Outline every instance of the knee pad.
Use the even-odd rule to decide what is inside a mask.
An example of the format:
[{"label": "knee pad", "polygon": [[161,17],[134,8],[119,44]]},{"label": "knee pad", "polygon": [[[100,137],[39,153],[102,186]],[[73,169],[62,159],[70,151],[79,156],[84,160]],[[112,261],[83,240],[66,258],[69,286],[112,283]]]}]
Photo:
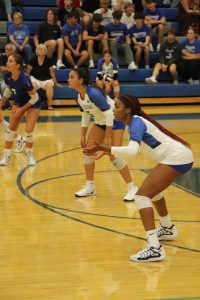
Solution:
[{"label": "knee pad", "polygon": [[150,198],[145,196],[135,195],[135,197],[134,198],[137,209],[140,210],[145,208],[149,208],[152,207],[152,203]]},{"label": "knee pad", "polygon": [[15,137],[15,133],[17,132],[11,130],[8,128],[7,127],[6,134],[6,141],[13,142]]},{"label": "knee pad", "polygon": [[115,158],[115,159],[111,161],[114,167],[118,170],[122,170],[126,165],[126,163],[123,159],[119,158]]},{"label": "knee pad", "polygon": [[25,141],[28,143],[33,143],[33,132],[29,133],[26,132],[25,135]]},{"label": "knee pad", "polygon": [[158,194],[152,198],[152,201],[156,202],[157,201],[161,200],[163,196],[164,196],[162,192]]},{"label": "knee pad", "polygon": [[119,92],[120,90],[119,84],[118,86],[114,86],[114,89],[113,87],[114,92]]},{"label": "knee pad", "polygon": [[83,158],[84,163],[85,165],[89,165],[94,163],[94,159],[89,156],[84,155]]}]

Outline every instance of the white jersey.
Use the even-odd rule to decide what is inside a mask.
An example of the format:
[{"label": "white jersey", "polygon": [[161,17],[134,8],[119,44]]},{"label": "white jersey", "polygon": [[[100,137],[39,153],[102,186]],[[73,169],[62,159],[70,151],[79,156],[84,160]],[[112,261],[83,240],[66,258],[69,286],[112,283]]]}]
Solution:
[{"label": "white jersey", "polygon": [[149,159],[165,164],[174,165],[178,165],[187,164],[193,162],[193,158],[192,151],[184,145],[165,134],[158,128],[153,124],[144,118],[139,116],[134,116],[131,121],[130,128],[130,140],[138,142],[141,146],[140,151],[147,155]]},{"label": "white jersey", "polygon": [[88,127],[90,121],[91,115],[94,119],[94,123],[100,125],[113,126],[114,118],[113,112],[114,102],[110,97],[104,97],[104,96],[100,90],[92,86],[88,86],[86,89],[85,99],[81,99],[81,97],[79,93],[78,95],[77,102],[78,102],[80,109],[82,112],[82,126],[84,127]]}]

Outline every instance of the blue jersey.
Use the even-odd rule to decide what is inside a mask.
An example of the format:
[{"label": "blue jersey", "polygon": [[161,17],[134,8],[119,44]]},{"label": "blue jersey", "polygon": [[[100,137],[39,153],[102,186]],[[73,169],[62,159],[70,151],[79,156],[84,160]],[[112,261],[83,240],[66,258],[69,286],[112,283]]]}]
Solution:
[{"label": "blue jersey", "polygon": [[82,26],[79,24],[74,25],[76,26],[70,26],[68,23],[64,25],[61,32],[62,33],[62,37],[68,36],[69,40],[69,42],[72,46],[74,48],[77,46],[79,37],[82,33]]},{"label": "blue jersey", "polygon": [[191,44],[187,38],[185,39],[181,42],[181,49],[185,49],[188,53],[195,54],[199,54],[200,52],[200,39],[198,38],[192,43]]},{"label": "blue jersey", "polygon": [[163,16],[164,18],[164,14],[163,9],[159,8],[155,8],[157,9],[154,11],[152,11],[146,8],[145,10],[144,8],[144,15],[150,18],[151,20],[156,21],[160,20]]},{"label": "blue jersey", "polygon": [[136,25],[134,25],[129,29],[129,33],[131,38],[135,38],[137,42],[141,42],[144,43],[146,39],[147,36],[150,36],[150,27],[144,24],[143,25],[141,28],[137,28]]},{"label": "blue jersey", "polygon": [[120,25],[115,25],[111,22],[105,26],[105,28],[108,34],[108,37],[112,39],[113,38],[119,38],[119,43],[123,44],[124,43],[126,42],[125,37],[126,36],[128,35],[128,30],[126,25],[122,23],[118,24]]},{"label": "blue jersey", "polygon": [[22,70],[17,80],[13,80],[12,75],[9,71],[5,75],[5,82],[12,92],[12,98],[14,99],[14,103],[20,107],[26,104],[30,99],[28,92],[32,91],[34,88],[31,81],[30,77],[23,71]]},{"label": "blue jersey", "polygon": [[29,37],[30,35],[29,27],[28,26],[24,24],[20,26],[15,26],[17,25],[13,24],[9,26],[8,31],[8,36],[13,35],[15,41],[20,45],[24,42],[25,37]]}]

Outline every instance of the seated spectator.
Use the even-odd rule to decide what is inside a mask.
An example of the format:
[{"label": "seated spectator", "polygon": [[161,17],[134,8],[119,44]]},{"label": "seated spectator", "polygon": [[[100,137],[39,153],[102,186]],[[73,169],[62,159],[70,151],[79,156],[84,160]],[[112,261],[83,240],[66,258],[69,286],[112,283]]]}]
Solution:
[{"label": "seated spectator", "polygon": [[7,61],[9,56],[14,54],[16,49],[16,47],[12,44],[7,44],[5,47],[5,54],[0,56],[0,95],[2,96],[4,93],[6,86],[4,79],[4,73],[6,73],[8,71],[7,66]]},{"label": "seated spectator", "polygon": [[113,15],[113,21],[106,25],[105,27],[107,32],[106,37],[107,39],[108,37],[110,49],[113,56],[117,61],[118,59],[118,52],[123,52],[125,57],[126,62],[128,65],[128,69],[133,70],[135,70],[137,67],[134,62],[133,55],[130,45],[131,42],[130,39],[127,27],[125,24],[121,23],[122,12],[120,11],[114,11],[112,15]]},{"label": "seated spectator", "polygon": [[116,11],[124,11],[124,7],[126,2],[128,1],[125,0],[111,0],[111,4],[113,12]]},{"label": "seated spectator", "polygon": [[133,26],[135,20],[134,19],[134,5],[130,2],[126,2],[124,6],[124,10],[125,10],[122,16],[121,22],[125,24],[126,25],[128,29],[132,26]]},{"label": "seated spectator", "polygon": [[181,0],[179,6],[178,17],[177,17],[180,27],[180,31],[182,35],[186,35],[185,34],[186,29],[190,26],[193,26],[196,32],[199,33],[200,33],[200,19],[199,0]]},{"label": "seated spectator", "polygon": [[[65,49],[64,54],[66,58],[66,59],[72,67],[80,66],[86,61],[88,57],[88,53],[85,49],[85,47],[82,40],[82,27],[78,22],[78,16],[77,12],[73,11],[71,11],[68,16],[68,18],[67,23],[63,26],[62,30],[62,34],[64,41],[65,45]],[[78,59],[77,63],[75,63],[75,59]]]},{"label": "seated spectator", "polygon": [[27,25],[23,24],[23,17],[21,13],[16,12],[13,16],[14,22],[14,24],[10,25],[8,28],[8,34],[10,42],[16,46],[16,48],[17,52],[18,52],[24,56],[24,60],[27,65],[32,56],[33,55],[32,50],[32,49],[29,43],[30,37],[29,27]]},{"label": "seated spectator", "polygon": [[64,0],[64,6],[60,8],[59,7],[58,14],[58,22],[57,22],[60,27],[61,27],[65,24],[67,20],[68,14],[70,12],[74,9],[73,6],[73,0]]},{"label": "seated spectator", "polygon": [[98,14],[95,13],[92,18],[91,22],[85,29],[83,33],[83,39],[86,43],[87,48],[89,56],[89,68],[94,68],[94,53],[102,53],[102,51],[108,50],[108,43],[106,38],[105,29],[103,25],[101,25],[102,19],[102,15]]},{"label": "seated spectator", "polygon": [[100,0],[100,8],[94,11],[94,13],[97,13],[102,15],[102,20],[101,24],[105,26],[106,25],[112,21],[112,12],[109,8],[109,0]]},{"label": "seated spectator", "polygon": [[108,50],[104,52],[103,57],[103,58],[98,61],[96,82],[97,86],[104,90],[106,94],[109,94],[113,88],[115,98],[116,97],[119,97],[120,87],[119,88],[118,75],[118,65],[116,60],[112,58],[111,54]]},{"label": "seated spectator", "polygon": [[[73,0],[73,8],[80,8],[80,0]],[[63,8],[64,6],[64,0],[57,0],[57,4],[58,8]]]},{"label": "seated spectator", "polygon": [[150,77],[145,79],[146,83],[153,84],[157,83],[157,78],[160,72],[161,71],[165,73],[165,72],[169,71],[173,79],[175,85],[179,82],[178,81],[177,65],[180,60],[181,56],[181,51],[180,46],[177,40],[176,41],[175,30],[172,28],[168,30],[167,39],[161,46],[160,51],[160,56],[159,63],[156,64],[153,71],[153,75]]},{"label": "seated spectator", "polygon": [[47,55],[47,49],[45,45],[43,44],[39,44],[36,49],[36,55],[33,56],[28,65],[27,70],[27,74],[31,76],[31,80],[35,90],[42,89],[46,92],[46,94],[48,102],[48,109],[52,110],[53,89],[54,83],[57,87],[61,87],[61,85],[57,83],[57,82],[53,67],[53,61]]},{"label": "seated spectator", "polygon": [[194,28],[190,27],[187,31],[187,35],[186,39],[183,40],[181,44],[182,54],[182,59],[178,65],[178,69],[181,76],[190,83],[193,84],[199,84],[200,68],[200,38],[198,38]]},{"label": "seated spectator", "polygon": [[34,37],[34,42],[36,47],[36,49],[39,44],[44,44],[47,48],[47,56],[51,59],[57,47],[57,68],[61,68],[65,67],[62,61],[63,54],[64,48],[64,43],[62,38],[61,37],[61,32],[60,28],[58,24],[56,24],[56,14],[54,9],[53,8],[49,8],[46,13],[45,22],[42,22],[39,26],[38,32],[36,33]]},{"label": "seated spectator", "polygon": [[141,12],[139,12],[135,14],[135,25],[132,26],[129,30],[130,37],[135,51],[135,62],[138,68],[142,53],[144,53],[145,67],[147,70],[149,67],[149,53],[150,33],[150,27],[145,24],[144,23],[145,15]]},{"label": "seated spectator", "polygon": [[6,12],[7,16],[7,20],[11,22],[12,22],[12,5],[11,0],[3,0],[4,2]]},{"label": "seated spectator", "polygon": [[[146,0],[146,7],[148,7],[144,9],[145,19],[145,24],[151,27],[152,28],[151,32],[151,36],[155,36],[158,38],[157,49],[155,49],[159,52],[161,44],[163,40],[164,30],[166,23],[166,19],[164,15],[163,9],[159,8],[156,7],[156,0]],[[150,43],[149,47],[151,52],[153,52],[154,51],[152,43]]]}]

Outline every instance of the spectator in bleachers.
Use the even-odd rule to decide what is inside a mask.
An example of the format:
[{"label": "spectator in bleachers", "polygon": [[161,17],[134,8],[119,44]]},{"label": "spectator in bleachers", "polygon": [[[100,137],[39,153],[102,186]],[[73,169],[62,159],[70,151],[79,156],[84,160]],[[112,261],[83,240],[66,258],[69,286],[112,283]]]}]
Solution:
[{"label": "spectator in bleachers", "polygon": [[53,55],[56,50],[57,50],[57,62],[56,64],[57,68],[61,68],[65,67],[62,61],[63,54],[64,48],[64,43],[62,38],[61,37],[61,31],[59,25],[55,22],[57,22],[56,17],[56,13],[54,9],[52,8],[48,8],[46,14],[45,21],[40,24],[39,27],[38,32],[35,34],[34,38],[34,42],[36,47],[40,44],[44,44],[47,48],[47,56],[51,59]]},{"label": "spectator in bleachers", "polygon": [[193,26],[194,27],[196,32],[200,33],[200,15],[199,4],[200,6],[199,0],[181,0],[179,5],[179,9],[178,16],[177,18],[180,26],[180,31],[182,35],[184,35],[186,30],[189,26]]},{"label": "spectator in bleachers", "polygon": [[12,19],[12,9],[11,0],[3,0],[4,2],[6,12],[8,21],[10,21],[11,23]]},{"label": "spectator in bleachers", "polygon": [[174,84],[178,84],[178,78],[177,65],[179,62],[181,58],[181,49],[179,44],[177,40],[176,41],[175,30],[172,28],[168,30],[167,38],[168,39],[162,43],[160,50],[160,56],[159,61],[155,66],[153,71],[153,75],[150,77],[145,79],[146,83],[153,84],[157,83],[157,78],[160,72],[161,71],[165,73],[165,72],[169,71],[173,79]]},{"label": "spectator in bleachers", "polygon": [[[155,49],[159,52],[161,44],[163,40],[164,31],[166,23],[166,19],[162,8],[157,8],[156,5],[156,0],[146,0],[146,8],[144,9],[145,19],[145,24],[151,27],[151,35],[152,37],[155,36],[158,38],[157,49]],[[149,48],[150,48],[150,52],[152,52],[154,51],[152,43],[150,43]]]},{"label": "spectator in bleachers", "polygon": [[127,2],[126,4],[125,2],[124,10],[121,21],[123,23],[127,26],[128,29],[133,25],[135,20],[134,19],[134,6],[131,2]]},{"label": "spectator in bleachers", "polygon": [[[80,8],[80,0],[72,0],[73,2],[73,8]],[[57,4],[58,8],[63,8],[64,6],[64,0],[57,0]]]},{"label": "spectator in bleachers", "polygon": [[94,13],[97,13],[102,15],[102,20],[101,24],[105,26],[106,25],[112,21],[112,12],[109,8],[109,0],[100,0],[100,8],[94,11]]},{"label": "spectator in bleachers", "polygon": [[61,27],[66,23],[69,12],[70,12],[74,9],[73,6],[73,0],[64,0],[64,6],[58,9],[58,25]]},{"label": "spectator in bleachers", "polygon": [[10,42],[16,46],[16,49],[18,53],[24,57],[24,61],[27,65],[32,56],[33,55],[32,50],[32,49],[29,43],[30,37],[30,33],[28,25],[24,24],[23,23],[23,17],[21,13],[17,12],[13,14],[14,24],[11,24],[8,28],[8,35]]},{"label": "spectator in bleachers", "polygon": [[150,27],[143,23],[145,18],[144,13],[140,12],[136,13],[135,14],[135,25],[132,26],[129,30],[130,37],[132,41],[133,46],[135,53],[135,62],[138,68],[142,53],[144,53],[145,68],[148,69],[149,67],[149,58],[150,54],[149,53],[150,33]]},{"label": "spectator in bleachers", "polygon": [[101,25],[102,19],[102,15],[100,14],[94,13],[91,22],[85,29],[83,33],[83,39],[86,43],[87,48],[89,56],[89,68],[94,68],[94,53],[102,53],[102,51],[108,50],[108,42],[106,36],[105,29],[103,25]]},{"label": "spectator in bleachers", "polygon": [[109,94],[113,88],[114,93],[114,97],[119,97],[120,87],[119,88],[118,75],[118,65],[116,60],[112,58],[111,53],[107,50],[103,53],[103,58],[102,58],[98,61],[96,82],[97,86],[104,90],[106,94]]},{"label": "spectator in bleachers", "polygon": [[181,76],[190,83],[193,84],[199,84],[200,68],[200,38],[198,38],[194,28],[190,27],[187,31],[187,35],[186,39],[183,40],[181,44],[182,54],[182,59],[178,65],[178,69]]},{"label": "spectator in bleachers", "polygon": [[[62,36],[64,40],[65,45],[65,49],[64,54],[67,60],[72,67],[80,66],[86,61],[88,57],[88,53],[82,40],[82,27],[78,22],[78,17],[79,19],[77,12],[73,11],[72,11],[68,14],[68,18],[67,23],[63,26],[62,31]],[[78,60],[76,64],[75,59]]]},{"label": "spectator in bleachers", "polygon": [[51,110],[53,109],[52,105],[53,95],[53,87],[55,84],[58,88],[62,86],[57,82],[53,67],[53,63],[52,59],[47,56],[47,49],[45,45],[43,44],[39,44],[36,49],[36,55],[33,56],[28,65],[27,70],[27,74],[31,76],[31,80],[34,87],[36,91],[40,89],[40,88],[44,90],[46,93],[47,98],[48,102],[48,109]]},{"label": "spectator in bleachers", "polygon": [[7,61],[9,56],[14,54],[16,49],[15,45],[11,44],[7,44],[5,47],[5,54],[0,56],[0,95],[4,95],[3,94],[5,90],[6,86],[4,79],[4,73],[8,71],[7,66]]},{"label": "spectator in bleachers", "polygon": [[113,15],[113,21],[106,25],[105,27],[107,32],[106,37],[109,40],[109,44],[112,55],[117,61],[118,59],[118,52],[123,52],[126,62],[128,65],[128,69],[133,70],[134,70],[138,67],[135,64],[132,51],[130,46],[131,42],[128,31],[127,27],[125,24],[121,23],[122,12],[120,11],[114,11],[112,15]]},{"label": "spectator in bleachers", "polygon": [[111,0],[111,4],[113,12],[116,11],[120,11],[118,10],[124,11],[124,7],[127,1],[128,0]]}]

